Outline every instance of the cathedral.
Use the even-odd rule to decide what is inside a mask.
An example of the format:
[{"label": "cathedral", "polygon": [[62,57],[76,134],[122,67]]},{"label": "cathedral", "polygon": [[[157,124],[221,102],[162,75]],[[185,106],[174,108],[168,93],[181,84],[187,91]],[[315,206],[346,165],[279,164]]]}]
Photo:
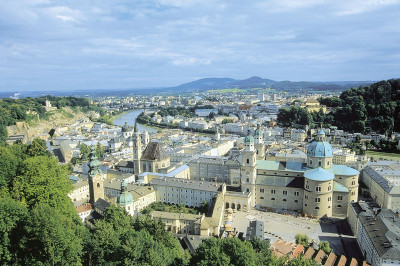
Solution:
[{"label": "cathedral", "polygon": [[[259,150],[254,147],[261,142],[255,141],[254,137],[249,134],[245,137],[244,144],[244,149],[242,153],[241,176],[241,190],[244,192],[250,192],[252,205],[256,207],[267,208],[296,210],[313,217],[334,217],[343,218],[347,216],[349,202],[357,202],[358,194],[358,182],[359,172],[352,168],[342,165],[335,165],[331,162],[333,158],[332,147],[326,140],[325,133],[320,129],[315,139],[308,147],[306,163],[296,162],[284,162],[276,161],[258,160],[259,154]],[[260,133],[256,133],[256,139]]]}]

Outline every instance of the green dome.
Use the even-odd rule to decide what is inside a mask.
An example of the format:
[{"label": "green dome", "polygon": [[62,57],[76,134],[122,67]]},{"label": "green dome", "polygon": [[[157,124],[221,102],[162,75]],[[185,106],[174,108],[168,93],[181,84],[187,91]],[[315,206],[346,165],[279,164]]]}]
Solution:
[{"label": "green dome", "polygon": [[121,184],[121,193],[117,198],[117,204],[121,205],[119,206],[124,206],[129,204],[133,202],[133,196],[127,190],[127,186],[125,181],[124,180]]},{"label": "green dome", "polygon": [[244,140],[245,143],[254,143],[254,137],[251,135],[247,135]]},{"label": "green dome", "polygon": [[91,146],[91,152],[89,158],[89,165],[88,163],[89,169],[89,174],[94,175],[98,174],[102,174],[102,172],[100,168],[99,168],[101,164],[96,155],[96,151],[94,146]]}]

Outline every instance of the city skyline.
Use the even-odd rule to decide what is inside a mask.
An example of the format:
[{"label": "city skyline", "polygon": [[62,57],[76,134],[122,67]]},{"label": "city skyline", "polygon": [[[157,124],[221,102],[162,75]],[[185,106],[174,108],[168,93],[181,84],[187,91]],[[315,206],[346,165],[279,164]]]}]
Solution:
[{"label": "city skyline", "polygon": [[86,2],[74,1],[67,3],[56,1],[37,0],[33,1],[12,1],[2,3],[0,24],[3,38],[1,42],[2,59],[0,63],[0,91],[21,90],[33,90],[111,89],[174,86],[205,77],[226,77],[240,79],[257,76],[274,80],[309,81],[380,80],[398,77],[400,66],[398,44],[400,40],[400,19],[396,12],[400,6],[400,1],[392,0],[372,1],[319,1],[313,0],[291,1],[252,1],[243,5],[228,1],[175,1],[163,0],[127,2],[121,1],[110,3],[106,1]]}]

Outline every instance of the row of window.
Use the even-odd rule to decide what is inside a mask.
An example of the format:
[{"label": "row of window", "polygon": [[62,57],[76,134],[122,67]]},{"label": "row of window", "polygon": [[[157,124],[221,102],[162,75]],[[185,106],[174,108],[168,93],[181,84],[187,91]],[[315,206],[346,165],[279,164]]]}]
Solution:
[{"label": "row of window", "polygon": [[[337,199],[339,201],[343,200],[343,197],[342,196],[338,196]],[[320,198],[315,198],[315,202],[320,202]],[[332,201],[332,197],[328,197],[328,202]],[[307,201],[308,199],[308,195],[305,195],[304,197]]]},{"label": "row of window", "polygon": [[[342,208],[342,205],[337,205],[337,208]],[[315,208],[316,210],[319,209],[320,209],[317,205]],[[307,206],[307,204],[303,204],[305,205],[306,208]],[[331,208],[331,206],[328,206],[328,208]]]},{"label": "row of window", "polygon": [[[300,192],[299,191],[295,191],[294,194],[295,196],[299,196]],[[284,190],[283,192],[282,190],[283,195],[288,195],[288,191]],[[271,194],[276,194],[276,190],[274,189],[272,189],[271,192]],[[260,193],[264,193],[265,192],[264,189],[260,189]]]},{"label": "row of window", "polygon": [[[298,203],[298,200],[294,200],[293,202]],[[275,201],[275,198],[271,198],[272,201]],[[286,199],[281,200],[285,202],[288,200]],[[260,197],[260,199],[264,199],[264,197]]]}]

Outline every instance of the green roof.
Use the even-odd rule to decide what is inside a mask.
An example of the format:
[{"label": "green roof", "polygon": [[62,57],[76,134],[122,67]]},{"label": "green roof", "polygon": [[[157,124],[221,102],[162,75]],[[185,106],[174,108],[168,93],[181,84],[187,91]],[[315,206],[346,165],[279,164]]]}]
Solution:
[{"label": "green roof", "polygon": [[360,173],[359,171],[347,166],[343,165],[333,165],[333,170],[335,175],[350,176],[358,175]]},{"label": "green roof", "polygon": [[349,192],[349,191],[346,187],[335,181],[334,182],[333,191],[336,192]]},{"label": "green roof", "polygon": [[334,174],[329,171],[326,170],[319,167],[318,168],[306,171],[304,174],[304,176],[308,179],[316,181],[329,181],[334,179]]}]

